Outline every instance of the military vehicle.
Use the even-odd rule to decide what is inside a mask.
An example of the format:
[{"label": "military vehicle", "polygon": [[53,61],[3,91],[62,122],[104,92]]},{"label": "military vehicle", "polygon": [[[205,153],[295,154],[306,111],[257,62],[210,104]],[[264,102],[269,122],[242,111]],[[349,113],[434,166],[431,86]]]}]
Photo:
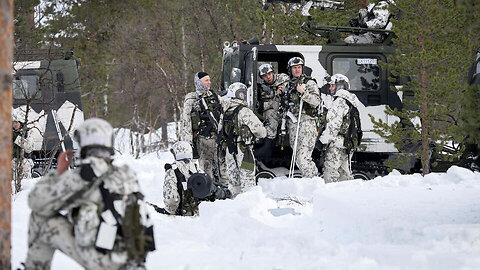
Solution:
[{"label": "military vehicle", "polygon": [[13,83],[13,107],[12,114],[20,114],[21,118],[26,120],[28,133],[34,140],[34,149],[31,155],[35,165],[32,171],[32,176],[36,177],[44,174],[44,170],[48,167],[50,163],[56,164],[55,156],[61,151],[78,149],[78,145],[71,139],[75,128],[83,122],[84,117],[81,99],[81,92],[78,69],[80,64],[80,59],[75,59],[73,53],[48,50],[25,50],[15,52]]},{"label": "military vehicle", "polygon": [[[352,163],[352,170],[355,178],[366,180],[389,173],[383,161],[396,158],[400,154],[393,144],[388,143],[372,130],[374,126],[368,115],[372,115],[386,123],[392,123],[399,119],[384,112],[386,106],[400,110],[404,109],[402,100],[413,98],[413,93],[406,91],[392,91],[391,86],[401,90],[401,85],[392,85],[388,79],[390,75],[389,71],[381,67],[380,62],[388,62],[388,57],[396,52],[392,42],[394,34],[391,30],[357,27],[331,26],[321,26],[313,24],[310,18],[302,25],[302,29],[314,35],[328,38],[327,44],[320,46],[259,44],[257,39],[240,42],[225,42],[223,53],[222,82],[221,90],[225,90],[232,82],[242,82],[248,86],[248,101],[249,107],[258,112],[259,104],[258,100],[261,80],[257,72],[259,66],[265,63],[269,63],[273,65],[277,73],[287,73],[287,63],[290,58],[297,56],[305,60],[304,72],[315,79],[321,90],[324,104],[328,109],[331,100],[326,91],[327,82],[326,77],[338,73],[346,75],[350,81],[350,92],[354,93],[361,103],[359,108],[363,133],[362,142],[353,154]],[[277,167],[289,168],[292,152],[291,148],[281,149],[278,143],[273,151],[272,157],[261,159],[257,177],[273,177],[284,172]],[[434,171],[444,171],[453,164],[478,170],[480,158],[477,150],[476,154],[466,153],[454,162],[443,160],[439,157],[432,157],[432,161],[440,164]],[[308,10],[315,4],[319,7],[343,10],[343,2],[337,1],[268,0],[264,10],[273,2],[306,3],[302,10],[302,15],[309,16]],[[345,32],[351,35],[359,35],[370,33],[381,37],[380,41],[368,44],[358,44],[346,43],[341,37],[341,32]],[[470,73],[469,84],[480,84],[480,48],[477,59]],[[410,164],[398,169],[404,173],[421,172],[421,161],[415,158]],[[315,149],[313,155],[314,160],[320,170],[323,165],[323,157],[319,149]],[[460,150],[461,145],[456,144],[451,147],[445,147],[444,152],[454,154]],[[301,173],[294,174],[299,177]],[[401,83],[401,77],[397,82]]]},{"label": "military vehicle", "polygon": [[469,73],[468,79],[468,83],[471,85],[480,85],[480,48],[478,48],[477,53],[476,59],[475,63],[472,66]]},{"label": "military vehicle", "polygon": [[[406,93],[392,91],[389,80],[390,72],[380,66],[380,62],[388,62],[388,56],[395,54],[395,49],[392,44],[393,32],[388,30],[357,27],[327,26],[313,25],[310,19],[302,25],[302,29],[317,36],[321,35],[329,39],[327,45],[284,45],[260,44],[255,40],[240,42],[225,42],[223,51],[222,90],[227,89],[230,84],[239,81],[249,86],[248,101],[250,108],[258,111],[259,103],[257,99],[259,95],[261,79],[258,75],[257,69],[261,64],[268,63],[272,64],[278,73],[287,73],[287,63],[290,58],[297,56],[305,60],[305,72],[316,80],[322,92],[322,100],[327,103],[331,101],[324,86],[327,82],[325,78],[336,73],[345,74],[350,80],[350,91],[356,95],[361,103],[359,108],[363,133],[362,143],[353,155],[352,166],[354,177],[367,180],[388,173],[384,161],[398,155],[398,150],[373,131],[373,124],[370,119],[369,114],[381,119],[387,123],[398,120],[384,113],[386,105],[392,108],[402,109],[402,99]],[[292,151],[290,147],[282,151],[277,143],[271,158],[262,159],[257,177],[272,177],[276,175],[268,168],[284,167],[289,168]],[[382,36],[382,41],[378,43],[366,44],[349,44],[340,39],[340,32],[346,32],[357,35],[369,32]],[[323,166],[322,154],[317,148],[312,155],[319,169]],[[328,5],[335,4],[334,8],[339,10],[339,1],[315,1]],[[412,171],[419,167],[419,163],[413,163],[403,171]],[[303,8],[302,13],[308,16],[308,9]],[[310,8],[313,1],[309,1]]]}]

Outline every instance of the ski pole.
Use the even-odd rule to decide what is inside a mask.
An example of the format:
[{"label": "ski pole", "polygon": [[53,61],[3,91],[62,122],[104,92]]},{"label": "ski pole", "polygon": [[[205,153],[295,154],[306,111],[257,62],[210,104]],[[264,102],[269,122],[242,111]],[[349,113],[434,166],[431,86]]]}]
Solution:
[{"label": "ski pole", "polygon": [[296,159],[296,154],[298,141],[299,129],[303,107],[303,99],[300,99],[299,114],[297,121],[298,121],[297,124],[296,134],[293,152],[291,162],[289,173],[289,178],[292,178],[295,167]]}]

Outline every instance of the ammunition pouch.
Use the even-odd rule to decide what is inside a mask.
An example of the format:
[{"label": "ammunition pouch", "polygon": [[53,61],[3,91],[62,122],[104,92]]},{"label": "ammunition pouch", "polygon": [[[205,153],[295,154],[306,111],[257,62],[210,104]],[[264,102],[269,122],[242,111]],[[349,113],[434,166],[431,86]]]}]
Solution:
[{"label": "ammunition pouch", "polygon": [[251,171],[254,171],[255,165],[255,159],[251,150],[247,147],[246,151],[244,151],[244,156],[242,162],[242,163],[240,166],[240,168]]}]

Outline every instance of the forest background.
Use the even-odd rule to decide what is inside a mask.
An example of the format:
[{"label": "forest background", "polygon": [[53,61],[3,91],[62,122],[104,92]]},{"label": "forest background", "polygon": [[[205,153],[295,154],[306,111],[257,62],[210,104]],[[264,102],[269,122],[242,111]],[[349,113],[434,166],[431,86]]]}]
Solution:
[{"label": "forest background", "polygon": [[[80,78],[82,88],[85,117],[103,117],[117,127],[123,127],[143,133],[160,128],[166,134],[167,123],[179,120],[185,94],[194,90],[193,77],[196,72],[205,71],[211,75],[213,89],[220,90],[220,77],[222,65],[222,52],[225,41],[242,41],[257,37],[261,43],[284,44],[326,44],[326,39],[307,34],[299,28],[306,18],[301,16],[299,4],[275,3],[266,11],[261,10],[266,0],[110,0],[15,0],[15,52],[27,49],[60,49],[74,52],[75,56],[81,59]],[[398,115],[404,117],[420,116],[421,125],[410,130],[396,126],[390,127],[377,122],[379,131],[387,136],[391,142],[402,144],[404,136],[395,132],[399,130],[425,145],[418,155],[429,155],[429,142],[451,137],[470,138],[475,144],[480,136],[479,122],[478,88],[468,87],[467,76],[476,51],[480,45],[480,0],[397,0],[392,12],[397,12],[400,6],[405,19],[394,20],[394,29],[398,38],[393,41],[399,50],[398,59],[391,59],[392,71],[395,75],[420,78],[409,86],[417,99],[413,105],[420,109],[409,115]],[[345,9],[341,11],[311,9],[312,19],[316,24],[348,26],[349,20],[355,17],[365,0],[345,0]],[[446,131],[438,134],[434,119],[444,121],[446,113],[456,119],[443,126]]]}]

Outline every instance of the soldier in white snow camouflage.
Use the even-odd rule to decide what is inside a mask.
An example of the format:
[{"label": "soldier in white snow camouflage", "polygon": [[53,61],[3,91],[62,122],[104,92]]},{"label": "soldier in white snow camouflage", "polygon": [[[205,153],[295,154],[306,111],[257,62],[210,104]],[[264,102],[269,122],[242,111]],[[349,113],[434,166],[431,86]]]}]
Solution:
[{"label": "soldier in white snow camouflage", "polygon": [[[388,9],[388,6],[392,0],[387,1],[381,1],[377,4],[372,3],[363,8],[359,10],[359,17],[350,21],[351,26],[356,27],[391,30],[392,24],[389,19],[390,19],[390,13]],[[357,35],[352,35],[343,40],[348,43],[369,44],[382,41],[382,34],[368,32],[363,34]]]},{"label": "soldier in white snow camouflage", "polygon": [[278,116],[279,100],[277,95],[276,95],[278,87],[281,86],[285,88],[289,80],[289,76],[283,73],[277,74],[275,73],[272,64],[264,64],[259,67],[259,74],[263,81],[261,85],[261,99],[260,101],[262,104],[263,117],[268,121],[268,125],[264,126],[267,130],[267,139],[275,139],[279,123],[279,114]]},{"label": "soldier in white snow camouflage", "polygon": [[[168,213],[172,214],[192,216],[198,214],[198,205],[200,201],[194,198],[191,192],[187,191],[187,183],[184,181],[189,178],[194,173],[201,173],[203,172],[197,163],[193,159],[192,149],[189,143],[183,141],[179,141],[173,145],[171,149],[176,161],[172,164],[166,164],[165,169],[165,177],[163,189],[163,193],[165,209]],[[177,179],[182,176],[184,179]],[[175,171],[178,169],[177,174]]]},{"label": "soldier in white snow camouflage", "polygon": [[13,180],[27,178],[31,178],[31,170],[33,167],[33,160],[31,159],[29,154],[33,151],[34,146],[34,142],[31,135],[30,137],[28,128],[25,128],[25,114],[21,111],[13,111],[12,114],[12,168]]},{"label": "soldier in white snow camouflage", "polygon": [[330,88],[330,92],[334,97],[334,101],[331,108],[328,110],[326,118],[327,123],[325,131],[321,135],[320,140],[326,147],[324,167],[324,172],[323,176],[326,183],[348,180],[353,179],[351,169],[351,161],[352,153],[347,151],[344,141],[350,122],[348,115],[350,108],[346,101],[348,100],[353,106],[357,106],[357,100],[356,96],[348,91],[349,87],[349,81],[347,77],[341,74],[336,74],[331,77]]},{"label": "soldier in white snow camouflage", "polygon": [[[293,89],[282,89],[282,95],[290,93],[290,100],[294,105],[289,108],[294,117],[289,117],[287,124],[290,145],[293,150],[297,133],[297,125],[299,126],[296,153],[296,164],[302,172],[303,177],[314,177],[318,175],[318,170],[312,158],[312,154],[317,136],[317,109],[321,103],[321,98],[319,89],[315,81],[303,73],[304,60],[299,57],[293,57],[288,63],[289,72],[291,77],[289,85],[297,86]],[[300,109],[300,102],[303,101],[300,121],[298,125],[298,119]]]},{"label": "soldier in white snow camouflage", "polygon": [[192,216],[198,214],[198,206],[202,200],[210,200],[231,198],[231,192],[224,187],[220,187],[217,183],[212,183],[215,187],[213,192],[207,196],[209,198],[199,198],[194,196],[199,195],[190,187],[188,185],[189,178],[194,177],[207,177],[199,167],[197,163],[193,158],[192,148],[187,142],[179,141],[172,146],[171,151],[174,156],[176,161],[174,163],[165,165],[166,174],[164,182],[163,193],[165,209],[168,213],[173,215]]},{"label": "soldier in white snow camouflage", "polygon": [[[216,93],[210,90],[211,83],[209,75],[204,72],[198,72],[194,78],[196,91],[186,95],[182,114],[182,127],[180,136],[182,140],[188,142],[192,147],[198,151],[199,166],[209,175],[214,176],[214,166],[221,166],[223,157],[219,157],[217,151],[217,144],[218,124],[222,111],[222,107],[219,99]],[[227,179],[226,175],[221,175],[224,169],[220,168],[219,173],[220,180],[226,183]]]},{"label": "soldier in white snow camouflage", "polygon": [[[49,269],[55,250],[59,250],[87,269],[144,269],[144,257],[133,256],[133,249],[126,248],[131,245],[131,240],[137,240],[138,233],[132,233],[129,223],[124,222],[131,212],[130,208],[131,202],[138,204],[140,219],[128,219],[134,223],[139,223],[151,232],[149,250],[154,250],[153,235],[153,226],[148,214],[146,206],[143,202],[138,181],[134,172],[127,166],[117,167],[112,164],[113,146],[113,130],[109,123],[96,117],[85,121],[75,132],[75,136],[81,147],[82,166],[73,170],[67,170],[72,159],[72,151],[59,154],[57,170],[49,173],[38,182],[29,194],[28,203],[32,210],[29,223],[28,252],[25,265],[26,269]],[[119,234],[120,229],[124,234]]]},{"label": "soldier in white snow camouflage", "polygon": [[223,146],[226,147],[226,157],[227,169],[230,181],[228,187],[234,197],[250,187],[255,185],[255,160],[253,157],[253,148],[252,144],[256,138],[264,138],[267,132],[262,123],[250,108],[249,109],[246,102],[247,88],[244,84],[237,82],[229,86],[224,103],[224,109],[223,128],[222,132],[223,136]]}]

